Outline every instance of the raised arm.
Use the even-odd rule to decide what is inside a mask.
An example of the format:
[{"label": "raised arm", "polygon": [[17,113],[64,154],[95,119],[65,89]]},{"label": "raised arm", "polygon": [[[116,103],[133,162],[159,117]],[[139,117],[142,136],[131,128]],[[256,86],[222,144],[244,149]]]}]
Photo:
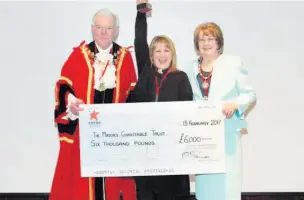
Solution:
[{"label": "raised arm", "polygon": [[144,67],[150,67],[151,64],[149,56],[149,47],[147,41],[147,23],[146,14],[138,12],[137,13],[135,25],[135,38],[134,42],[135,52],[138,70],[138,74],[140,74]]}]

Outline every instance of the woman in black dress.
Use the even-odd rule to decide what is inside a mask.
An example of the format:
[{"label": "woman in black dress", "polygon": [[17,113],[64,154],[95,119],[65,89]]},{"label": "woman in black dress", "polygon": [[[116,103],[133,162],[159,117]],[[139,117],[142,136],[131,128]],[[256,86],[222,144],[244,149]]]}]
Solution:
[{"label": "woman in black dress", "polygon": [[[167,36],[158,36],[154,37],[149,47],[147,41],[147,20],[145,14],[137,12],[135,27],[135,39],[134,43],[139,76],[137,84],[134,90],[129,97],[129,102],[157,102],[180,101],[192,101],[193,97],[192,89],[186,73],[177,69],[176,66],[176,52],[173,42]],[[190,195],[190,190],[189,175],[171,175],[169,176],[143,176],[135,177],[136,183],[138,200],[173,200],[180,196],[186,196]],[[137,4],[142,2],[137,0]]]}]

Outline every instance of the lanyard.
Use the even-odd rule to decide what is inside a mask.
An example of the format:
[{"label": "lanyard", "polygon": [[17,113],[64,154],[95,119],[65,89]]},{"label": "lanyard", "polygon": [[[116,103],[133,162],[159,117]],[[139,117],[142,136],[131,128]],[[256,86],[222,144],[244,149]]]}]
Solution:
[{"label": "lanyard", "polygon": [[[102,72],[100,79],[100,81],[103,77],[106,71],[110,61],[108,60],[106,64],[105,68]],[[112,54],[113,50],[113,48],[111,48],[109,54]],[[95,52],[97,52],[97,48],[95,43]]]},{"label": "lanyard", "polygon": [[169,72],[169,69],[164,75],[161,80],[160,84],[158,83],[158,79],[156,75],[155,76],[155,81],[156,95],[155,101],[159,101],[158,100],[160,89],[161,88],[163,83],[167,77]]},{"label": "lanyard", "polygon": [[[108,60],[104,70],[103,71],[101,76],[100,79],[102,79],[106,71],[110,61]],[[110,51],[110,54],[112,54],[112,48]]]}]

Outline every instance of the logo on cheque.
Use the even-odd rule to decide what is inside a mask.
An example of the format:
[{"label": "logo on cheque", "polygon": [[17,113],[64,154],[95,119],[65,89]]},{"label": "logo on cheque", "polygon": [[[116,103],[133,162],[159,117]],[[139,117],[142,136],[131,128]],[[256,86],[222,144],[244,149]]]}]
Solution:
[{"label": "logo on cheque", "polygon": [[90,115],[89,116],[90,118],[88,122],[90,125],[100,125],[101,123],[101,121],[99,119],[99,112],[98,112],[94,109],[92,110],[90,110],[89,113]]}]

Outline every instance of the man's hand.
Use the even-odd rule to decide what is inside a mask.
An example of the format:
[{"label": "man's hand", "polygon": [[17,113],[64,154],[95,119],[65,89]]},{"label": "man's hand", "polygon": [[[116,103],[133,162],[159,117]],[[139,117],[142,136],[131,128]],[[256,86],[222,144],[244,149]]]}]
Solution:
[{"label": "man's hand", "polygon": [[146,3],[148,1],[144,0],[136,0],[137,5],[138,5],[142,3]]},{"label": "man's hand", "polygon": [[84,103],[81,99],[77,99],[76,97],[76,99],[72,101],[70,106],[70,110],[74,115],[78,115],[79,113],[79,111],[83,111],[84,109],[79,107],[80,104],[84,104]]},{"label": "man's hand", "polygon": [[236,104],[232,103],[225,103],[223,106],[222,113],[223,111],[223,113],[227,118],[231,118],[235,111],[237,110],[238,106]]}]

